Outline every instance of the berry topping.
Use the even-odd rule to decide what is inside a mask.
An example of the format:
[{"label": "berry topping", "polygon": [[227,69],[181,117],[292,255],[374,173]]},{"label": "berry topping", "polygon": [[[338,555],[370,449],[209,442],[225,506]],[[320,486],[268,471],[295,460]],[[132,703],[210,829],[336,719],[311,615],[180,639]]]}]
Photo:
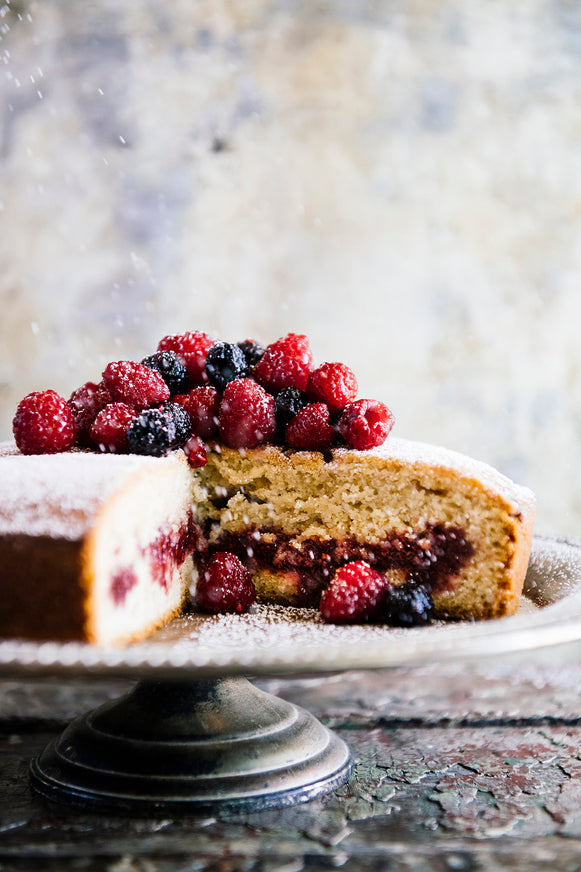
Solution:
[{"label": "berry topping", "polygon": [[175,423],[171,414],[161,409],[148,409],[143,411],[132,421],[127,430],[126,435],[127,445],[129,452],[137,454],[157,456],[164,456],[175,445],[176,431]]},{"label": "berry topping", "polygon": [[329,410],[324,403],[312,403],[307,405],[299,411],[286,427],[285,439],[291,447],[304,450],[321,451],[331,447],[336,439],[336,433],[330,422]]},{"label": "berry topping", "polygon": [[210,439],[218,434],[218,418],[220,403],[220,396],[215,387],[206,386],[195,388],[186,395],[180,395],[173,397],[173,401],[182,405],[187,412],[191,420],[192,432],[204,439]]},{"label": "berry topping", "polygon": [[13,422],[13,432],[17,446],[23,454],[36,454],[55,453],[69,450],[74,444],[77,430],[72,412],[66,400],[52,389],[28,394],[18,405]]},{"label": "berry topping", "polygon": [[147,366],[131,361],[110,362],[103,373],[103,379],[114,401],[128,404],[138,408],[142,408],[169,400],[170,390],[161,375]]},{"label": "berry topping", "polygon": [[270,392],[275,394],[286,387],[294,387],[305,390],[309,373],[314,365],[307,337],[303,335],[291,333],[267,346],[265,351],[259,362],[255,365],[254,375],[257,381]]},{"label": "berry topping", "polygon": [[320,610],[325,620],[331,623],[363,623],[375,621],[379,618],[381,604],[389,587],[389,582],[386,576],[373,569],[365,561],[353,561],[338,569],[329,586],[321,595]]},{"label": "berry topping", "polygon": [[190,464],[194,468],[199,468],[204,466],[207,462],[207,447],[203,440],[197,435],[192,435],[188,441],[183,446],[183,450]]},{"label": "berry topping", "polygon": [[136,416],[135,409],[123,403],[113,403],[104,407],[97,415],[90,429],[90,436],[93,442],[98,446],[101,451],[121,453],[127,450],[126,433],[129,426]]},{"label": "berry topping", "polygon": [[108,404],[112,401],[108,390],[103,382],[96,384],[92,382],[88,382],[73,391],[68,401],[79,434],[89,430],[98,413]]},{"label": "berry topping", "polygon": [[180,404],[173,402],[168,402],[159,407],[161,411],[169,415],[173,422],[175,429],[175,435],[171,447],[175,448],[183,446],[190,437],[192,433],[191,419],[186,409]]},{"label": "berry topping", "polygon": [[356,378],[350,368],[341,363],[326,363],[311,372],[308,378],[306,390],[310,401],[326,403],[331,413],[337,412],[356,399],[358,387]]},{"label": "berry topping", "polygon": [[273,438],[276,428],[275,407],[274,398],[252,379],[245,378],[230,382],[225,389],[220,406],[219,419],[220,435],[227,446],[234,448],[252,448]]},{"label": "berry topping", "polygon": [[195,596],[195,604],[200,610],[211,613],[245,613],[256,600],[256,592],[249,572],[235,555],[229,552],[217,552],[210,559],[205,571],[198,580]]},{"label": "berry topping", "polygon": [[247,339],[245,341],[237,343],[239,348],[243,351],[248,367],[254,367],[262,357],[265,351],[265,347],[254,340]]},{"label": "berry topping", "polygon": [[242,378],[246,375],[248,367],[245,355],[238,345],[230,343],[218,342],[209,349],[206,359],[206,370],[208,381],[222,392],[231,381]]},{"label": "berry topping", "polygon": [[433,603],[430,591],[423,585],[410,582],[405,582],[396,586],[390,587],[383,602],[382,611],[382,620],[393,626],[406,627],[427,625],[432,621]]},{"label": "berry topping", "polygon": [[275,409],[277,425],[277,434],[283,441],[287,424],[291,421],[298,412],[308,404],[308,400],[306,394],[297,388],[287,387],[276,394],[275,401]]},{"label": "berry topping", "polygon": [[380,445],[384,442],[393,425],[394,419],[390,410],[381,402],[374,400],[362,399],[349,404],[345,408],[339,420],[337,427],[338,431],[349,447],[358,450],[367,450]]},{"label": "berry topping", "polygon": [[181,334],[168,335],[161,339],[158,345],[158,351],[173,351],[181,357],[187,369],[192,385],[204,384],[207,380],[205,369],[206,355],[216,340],[201,331],[194,331]]},{"label": "berry topping", "polygon": [[142,360],[142,364],[158,372],[162,377],[169,388],[171,394],[178,394],[188,389],[189,381],[189,375],[183,360],[173,351],[159,351]]},{"label": "berry topping", "polygon": [[[383,443],[391,428],[394,417],[385,405],[373,400],[356,400],[357,382],[351,370],[342,363],[325,363],[314,369],[308,339],[304,334],[289,333],[265,347],[251,338],[237,343],[217,342],[204,332],[196,331],[163,336],[156,351],[139,362],[124,360],[108,363],[100,383],[88,382],[75,389],[67,402],[77,445],[103,451],[131,451],[142,454],[162,455],[174,448],[183,447],[193,434],[203,441],[190,443],[191,463],[205,462],[209,440],[220,440],[232,448],[252,448],[270,442],[298,450],[324,451],[339,443],[361,451]],[[39,431],[49,431],[44,423],[28,436],[20,420],[15,418],[15,433],[29,452],[65,450],[70,436],[67,423],[63,423],[62,441],[55,436],[59,426],[58,414],[45,444]],[[124,424],[128,432],[126,442],[123,437]],[[148,409],[152,414],[139,415]]]}]

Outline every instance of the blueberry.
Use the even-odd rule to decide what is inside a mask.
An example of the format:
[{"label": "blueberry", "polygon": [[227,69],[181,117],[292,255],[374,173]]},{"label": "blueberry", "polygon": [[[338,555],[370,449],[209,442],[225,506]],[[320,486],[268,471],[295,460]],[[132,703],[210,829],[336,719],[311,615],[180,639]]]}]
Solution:
[{"label": "blueberry", "polygon": [[248,370],[248,366],[244,352],[238,345],[231,343],[217,342],[209,349],[206,359],[206,372],[210,383],[220,391],[223,391],[230,382],[245,376]]},{"label": "blueberry", "polygon": [[172,415],[162,409],[147,409],[139,414],[132,422],[127,430],[126,437],[127,446],[130,453],[145,455],[162,456],[168,453],[175,443],[176,435],[176,427]]},{"label": "blueberry", "polygon": [[171,446],[173,448],[182,447],[192,434],[192,424],[190,416],[184,407],[178,403],[167,402],[160,407],[160,410],[168,414],[171,418],[175,427],[175,435],[174,440]]},{"label": "blueberry", "polygon": [[430,591],[423,585],[411,582],[406,582],[389,589],[384,600],[384,621],[392,626],[405,627],[428,625],[432,620],[433,603]]},{"label": "blueberry", "polygon": [[159,351],[154,354],[145,358],[141,362],[146,366],[158,372],[162,377],[168,386],[172,395],[183,393],[187,391],[189,383],[189,376],[185,365],[179,356],[174,351]]},{"label": "blueberry", "polygon": [[242,350],[245,356],[247,364],[250,367],[256,365],[263,355],[265,351],[265,347],[254,340],[244,340],[246,341],[237,343],[238,347]]}]

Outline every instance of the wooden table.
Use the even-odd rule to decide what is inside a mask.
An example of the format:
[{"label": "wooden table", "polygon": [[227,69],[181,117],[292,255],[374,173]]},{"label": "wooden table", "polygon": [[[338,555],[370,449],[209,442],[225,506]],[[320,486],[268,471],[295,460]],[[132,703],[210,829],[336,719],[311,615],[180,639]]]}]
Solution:
[{"label": "wooden table", "polygon": [[257,681],[259,686],[305,707],[349,742],[357,763],[350,783],[326,797],[285,809],[197,818],[128,818],[89,814],[45,801],[32,793],[27,778],[28,763],[72,717],[124,692],[131,685],[124,680],[0,681],[0,870],[147,872],[230,872],[234,870],[292,872],[303,870],[494,870],[581,870],[581,651],[572,645],[540,656],[488,661],[478,666],[439,666]]}]

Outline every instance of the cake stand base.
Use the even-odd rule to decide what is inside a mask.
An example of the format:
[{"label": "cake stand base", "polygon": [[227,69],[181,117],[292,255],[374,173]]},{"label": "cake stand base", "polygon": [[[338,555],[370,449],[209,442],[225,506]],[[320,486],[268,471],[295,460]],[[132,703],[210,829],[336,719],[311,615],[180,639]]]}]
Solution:
[{"label": "cake stand base", "polygon": [[32,786],[45,797],[89,810],[130,814],[153,814],[157,812],[214,813],[219,810],[250,811],[286,806],[320,796],[343,784],[353,771],[349,747],[308,712],[256,688],[245,678],[234,677],[214,680],[140,681],[130,693],[77,719],[30,764]]}]

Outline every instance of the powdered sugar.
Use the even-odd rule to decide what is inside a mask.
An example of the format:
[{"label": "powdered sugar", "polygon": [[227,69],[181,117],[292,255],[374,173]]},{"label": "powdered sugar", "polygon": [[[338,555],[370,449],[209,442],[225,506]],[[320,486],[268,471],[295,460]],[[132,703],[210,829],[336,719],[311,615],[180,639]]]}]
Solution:
[{"label": "powdered sugar", "polygon": [[[387,459],[389,458],[404,463],[420,466],[427,465],[432,467],[456,471],[459,475],[479,481],[485,489],[503,494],[507,500],[514,503],[515,507],[527,512],[535,506],[535,496],[531,490],[514,482],[494,468],[484,462],[447,448],[426,443],[403,439],[389,436],[383,445],[364,453]],[[347,452],[349,449],[338,449],[339,452]]]},{"label": "powdered sugar", "polygon": [[[155,458],[74,451],[51,455],[20,455],[12,444],[3,444],[0,450],[0,476],[1,490],[0,513],[0,532],[7,534],[25,534],[33,536],[48,536],[73,540],[82,537],[94,519],[96,513],[107,500],[131,475],[155,466],[159,461]],[[164,462],[176,462],[172,457]]]}]

